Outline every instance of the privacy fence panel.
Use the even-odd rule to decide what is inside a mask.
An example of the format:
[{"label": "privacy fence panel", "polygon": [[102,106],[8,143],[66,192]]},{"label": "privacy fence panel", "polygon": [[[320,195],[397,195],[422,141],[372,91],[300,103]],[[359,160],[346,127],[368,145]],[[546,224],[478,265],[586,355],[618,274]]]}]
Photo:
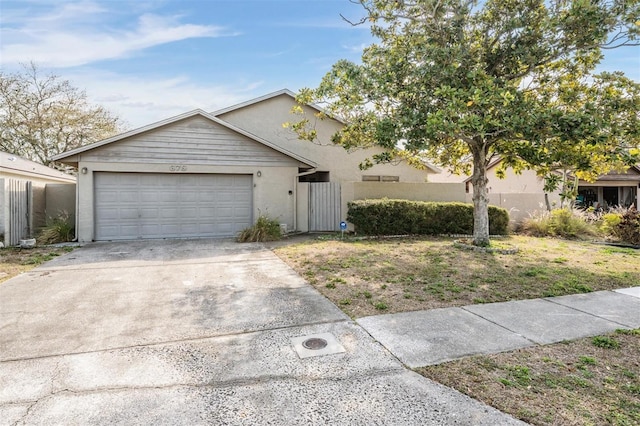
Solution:
[{"label": "privacy fence panel", "polygon": [[32,234],[32,207],[33,191],[32,182],[16,179],[5,179],[3,207],[4,211],[4,243],[8,246],[18,245],[21,239],[31,238]]},{"label": "privacy fence panel", "polygon": [[341,213],[341,196],[340,183],[336,182],[329,182],[315,183],[310,183],[309,204],[309,230],[318,232],[321,231],[336,231],[340,230]]}]

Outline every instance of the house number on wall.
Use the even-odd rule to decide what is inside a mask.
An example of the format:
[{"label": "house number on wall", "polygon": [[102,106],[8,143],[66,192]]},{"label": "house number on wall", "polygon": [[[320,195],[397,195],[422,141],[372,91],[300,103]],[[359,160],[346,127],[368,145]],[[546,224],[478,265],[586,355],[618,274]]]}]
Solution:
[{"label": "house number on wall", "polygon": [[169,169],[170,169],[171,172],[182,172],[187,171],[187,166],[185,165],[171,165]]}]

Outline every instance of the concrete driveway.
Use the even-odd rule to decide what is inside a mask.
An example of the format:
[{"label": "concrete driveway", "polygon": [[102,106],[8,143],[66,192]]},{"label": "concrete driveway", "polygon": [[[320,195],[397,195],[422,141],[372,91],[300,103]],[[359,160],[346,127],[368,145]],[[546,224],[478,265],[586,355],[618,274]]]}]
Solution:
[{"label": "concrete driveway", "polygon": [[[90,244],[0,285],[0,424],[363,424],[519,424],[514,419],[405,369],[400,362],[273,254],[259,243],[242,245],[226,240],[180,240]],[[325,349],[303,348],[301,342],[318,335],[329,343]]]}]

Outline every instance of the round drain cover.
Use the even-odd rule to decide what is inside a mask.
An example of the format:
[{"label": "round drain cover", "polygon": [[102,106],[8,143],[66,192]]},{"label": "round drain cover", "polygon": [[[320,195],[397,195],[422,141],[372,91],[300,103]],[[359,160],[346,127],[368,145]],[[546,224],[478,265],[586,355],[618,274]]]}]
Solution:
[{"label": "round drain cover", "polygon": [[319,350],[324,348],[328,345],[327,341],[321,338],[311,338],[302,342],[302,346],[307,349],[312,350]]}]

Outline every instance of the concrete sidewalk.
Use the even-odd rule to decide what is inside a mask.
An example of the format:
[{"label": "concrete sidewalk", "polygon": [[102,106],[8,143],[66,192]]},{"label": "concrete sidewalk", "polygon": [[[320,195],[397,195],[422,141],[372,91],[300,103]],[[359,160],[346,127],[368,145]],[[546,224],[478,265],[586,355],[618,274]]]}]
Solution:
[{"label": "concrete sidewalk", "polygon": [[473,355],[497,353],[540,344],[547,344],[608,333],[621,328],[640,328],[640,287],[549,298],[476,305],[357,318],[357,323],[406,365],[411,368],[437,364]]}]

